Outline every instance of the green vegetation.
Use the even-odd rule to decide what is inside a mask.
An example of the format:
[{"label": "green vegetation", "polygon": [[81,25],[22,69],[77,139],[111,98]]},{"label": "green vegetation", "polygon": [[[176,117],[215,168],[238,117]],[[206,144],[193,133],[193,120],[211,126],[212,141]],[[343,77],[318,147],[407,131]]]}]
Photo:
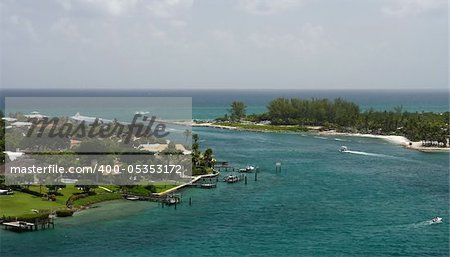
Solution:
[{"label": "green vegetation", "polygon": [[0,195],[0,216],[18,216],[26,214],[32,214],[34,210],[52,210],[60,208],[65,208],[65,203],[63,204],[56,202],[47,200],[40,197],[25,193],[15,191],[13,195]]},{"label": "green vegetation", "polygon": [[201,175],[208,174],[212,173],[215,162],[213,158],[213,152],[211,148],[206,149],[204,153],[201,152],[199,142],[199,138],[198,134],[193,134],[192,137],[193,141],[192,148],[192,175],[195,176]]},{"label": "green vegetation", "polygon": [[229,111],[230,115],[229,117],[230,121],[239,121],[246,116],[246,106],[244,102],[238,101],[234,101],[233,103],[232,101]]},{"label": "green vegetation", "polygon": [[90,195],[82,198],[76,199],[73,203],[73,207],[78,208],[82,206],[85,206],[105,201],[120,199],[122,199],[122,198],[121,194],[115,193],[101,192],[103,193],[98,193],[94,195]]},{"label": "green vegetation", "polygon": [[59,217],[68,217],[73,215],[74,211],[70,209],[63,209],[59,210],[56,210],[56,216]]},{"label": "green vegetation", "polygon": [[37,212],[39,213],[30,213],[18,215],[3,215],[2,218],[3,220],[8,221],[13,221],[17,220],[29,222],[35,223],[33,222],[38,221],[43,221],[48,220],[49,216],[49,212],[44,210],[42,211]]},{"label": "green vegetation", "polygon": [[423,141],[425,145],[447,146],[447,141],[449,137],[449,128],[450,112],[439,113],[425,112],[410,112],[404,111],[401,105],[390,111],[376,111],[372,109],[362,112],[357,104],[338,98],[333,101],[326,99],[315,99],[307,100],[295,98],[290,99],[284,98],[277,98],[269,103],[267,107],[267,112],[260,114],[253,114],[240,118],[246,122],[237,123],[230,118],[233,111],[233,103],[229,115],[218,119],[216,124],[221,125],[232,126],[245,129],[254,130],[282,131],[284,130],[293,131],[298,130],[302,131],[305,126],[320,126],[323,130],[334,129],[340,132],[354,132],[385,135],[397,135],[404,136],[413,141]]}]

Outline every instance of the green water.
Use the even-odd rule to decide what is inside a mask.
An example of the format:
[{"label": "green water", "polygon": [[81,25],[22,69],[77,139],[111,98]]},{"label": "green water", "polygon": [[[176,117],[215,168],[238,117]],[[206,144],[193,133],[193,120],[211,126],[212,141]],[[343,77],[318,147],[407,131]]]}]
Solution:
[{"label": "green water", "polygon": [[[55,229],[19,234],[1,230],[1,256],[216,256],[449,256],[449,153],[429,154],[408,150],[381,140],[343,137],[316,137],[312,135],[239,132],[215,129],[202,128],[195,130],[200,134],[202,147],[213,147],[219,159],[228,161],[237,166],[252,164],[261,167],[257,182],[252,175],[248,175],[248,184],[241,183],[233,184],[220,183],[217,189],[190,189],[182,192],[184,201],[177,209],[159,206],[155,203],[122,201],[102,204],[98,207],[78,214],[74,217],[58,220]],[[340,145],[346,145],[360,154],[338,152]],[[430,225],[429,220],[434,216],[443,217],[444,223]],[[275,164],[278,160],[282,162],[282,173],[275,173]],[[187,204],[188,197],[192,197],[192,207]]]}]

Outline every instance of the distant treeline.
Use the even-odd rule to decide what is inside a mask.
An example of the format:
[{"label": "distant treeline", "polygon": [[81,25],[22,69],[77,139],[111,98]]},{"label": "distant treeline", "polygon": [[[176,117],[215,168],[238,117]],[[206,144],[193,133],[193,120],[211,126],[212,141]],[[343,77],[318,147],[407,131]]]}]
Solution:
[{"label": "distant treeline", "polygon": [[[334,129],[344,132],[356,132],[389,135],[402,135],[413,141],[436,141],[446,145],[449,134],[449,128],[450,112],[441,113],[423,112],[408,112],[403,110],[402,106],[395,107],[392,111],[378,111],[371,109],[362,112],[357,104],[338,98],[332,101],[327,99],[307,99],[309,100],[294,98],[290,99],[284,98],[278,98],[267,104],[267,112],[262,114],[254,114],[245,116],[246,120],[257,122],[269,121],[273,125],[290,125],[313,126],[321,126],[325,128]],[[235,104],[231,104],[230,117],[236,116],[236,112],[233,112],[234,106],[241,106],[246,104]]]}]

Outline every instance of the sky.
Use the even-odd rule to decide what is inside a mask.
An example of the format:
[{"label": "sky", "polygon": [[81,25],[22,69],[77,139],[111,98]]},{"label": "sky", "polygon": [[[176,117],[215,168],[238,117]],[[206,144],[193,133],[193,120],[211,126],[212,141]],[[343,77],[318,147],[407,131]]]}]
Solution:
[{"label": "sky", "polygon": [[0,0],[0,87],[11,89],[34,88],[83,89],[87,88],[128,89],[351,89],[448,89],[448,0],[149,0]]}]

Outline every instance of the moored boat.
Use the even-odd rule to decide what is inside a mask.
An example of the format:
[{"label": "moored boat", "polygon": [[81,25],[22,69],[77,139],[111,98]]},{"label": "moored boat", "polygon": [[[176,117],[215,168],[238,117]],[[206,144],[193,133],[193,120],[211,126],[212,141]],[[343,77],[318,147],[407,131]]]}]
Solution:
[{"label": "moored boat", "polygon": [[257,169],[253,166],[249,165],[245,168],[241,169],[239,169],[239,172],[245,172],[250,173],[248,172],[253,172]]},{"label": "moored boat", "polygon": [[235,175],[230,175],[226,177],[225,177],[224,181],[228,183],[235,183],[239,181],[239,177]]}]

